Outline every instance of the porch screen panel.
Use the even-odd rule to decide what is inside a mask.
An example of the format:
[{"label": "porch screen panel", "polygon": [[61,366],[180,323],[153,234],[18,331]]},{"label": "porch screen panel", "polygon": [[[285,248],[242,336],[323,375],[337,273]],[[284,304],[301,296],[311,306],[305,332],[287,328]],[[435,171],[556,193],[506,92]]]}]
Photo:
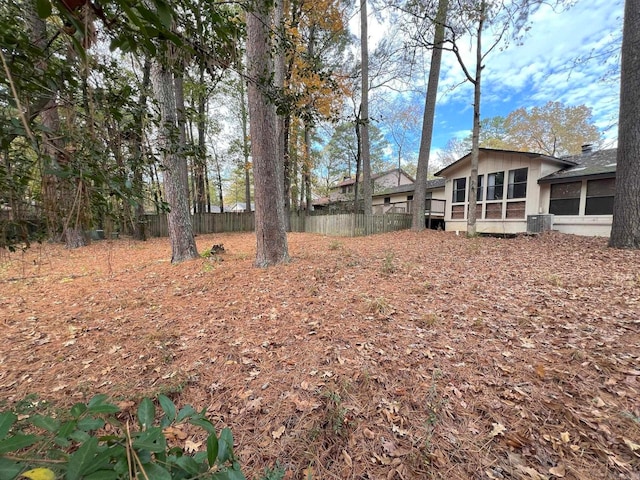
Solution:
[{"label": "porch screen panel", "polygon": [[453,184],[453,194],[452,203],[462,203],[466,200],[465,196],[466,192],[466,178],[457,178],[459,179],[454,179]]},{"label": "porch screen panel", "polygon": [[451,218],[454,219],[464,219],[464,205],[453,205],[452,208]]},{"label": "porch screen panel", "polygon": [[524,219],[526,210],[526,202],[507,202],[506,217],[508,219]]},{"label": "porch screen panel", "polygon": [[487,192],[486,199],[487,201],[496,200],[500,200],[503,198],[504,182],[504,172],[497,172],[495,173],[488,174],[487,183]]},{"label": "porch screen panel", "polygon": [[502,219],[502,203],[487,203],[486,206],[485,219]]},{"label": "porch screen panel", "polygon": [[573,182],[554,184],[551,185],[551,192],[549,209],[549,213],[557,215],[578,215],[579,213],[581,188],[583,183],[579,181],[577,182]]},{"label": "porch screen panel", "polygon": [[508,199],[526,198],[526,192],[528,172],[528,168],[522,168],[520,169],[510,170],[509,173],[508,196],[507,194]]},{"label": "porch screen panel", "polygon": [[605,179],[591,180],[587,182],[587,194],[585,211],[585,215],[608,215],[613,214],[613,208],[615,189],[615,179],[611,178],[612,179]]},{"label": "porch screen panel", "polygon": [[476,198],[478,202],[481,202],[483,199],[484,179],[484,175],[478,175],[477,180],[477,191]]}]

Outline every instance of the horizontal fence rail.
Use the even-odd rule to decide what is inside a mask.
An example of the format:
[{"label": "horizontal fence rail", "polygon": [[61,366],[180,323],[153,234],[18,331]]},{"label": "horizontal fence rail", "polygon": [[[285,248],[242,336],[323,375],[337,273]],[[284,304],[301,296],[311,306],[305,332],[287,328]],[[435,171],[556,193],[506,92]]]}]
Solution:
[{"label": "horizontal fence rail", "polygon": [[[303,212],[292,212],[290,216],[290,226],[292,232],[298,232],[317,233],[330,236],[361,236],[396,231],[411,228],[412,218],[410,214],[402,213],[392,213],[377,215],[351,214],[317,215],[306,216]],[[230,232],[242,232],[255,231],[255,219],[254,212],[241,212],[239,213],[209,213],[195,214],[191,216],[194,233],[199,234]],[[168,223],[166,214],[154,214],[145,216],[145,222],[148,235],[152,237],[168,237]]]}]

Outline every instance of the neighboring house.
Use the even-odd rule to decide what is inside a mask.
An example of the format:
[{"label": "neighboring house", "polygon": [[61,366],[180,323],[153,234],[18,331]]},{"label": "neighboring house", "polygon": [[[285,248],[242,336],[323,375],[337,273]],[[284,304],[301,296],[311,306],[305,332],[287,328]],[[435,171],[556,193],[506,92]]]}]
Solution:
[{"label": "neighboring house", "polygon": [[[557,158],[535,153],[481,148],[478,165],[477,218],[476,228],[478,233],[499,234],[514,234],[534,230],[551,228],[566,233],[605,236],[610,234],[612,218],[616,162],[616,149],[593,152],[589,146],[584,146],[582,154],[564,158]],[[444,196],[448,201],[445,211],[445,223],[447,231],[466,231],[467,223],[471,154],[468,154],[435,174],[445,179]]]},{"label": "neighboring house", "polygon": [[[246,203],[244,202],[235,202],[229,204],[224,207],[225,212],[245,212],[246,210]],[[251,206],[251,211],[255,211],[255,206],[252,201]]]},{"label": "neighboring house", "polygon": [[[416,186],[412,183],[396,187],[392,187],[378,191],[372,197],[373,214],[397,213],[412,213],[414,190]],[[425,213],[428,225],[431,220],[440,220],[436,225],[444,226],[443,222],[446,203],[444,189],[445,183],[445,179],[434,179],[427,182]]]},{"label": "neighboring house", "polygon": [[[404,185],[413,185],[415,180],[409,175],[401,169],[396,168],[388,171],[372,175],[371,178],[373,185],[373,191],[374,195],[379,191],[394,187],[398,187]],[[336,202],[353,201],[355,190],[355,178],[345,178],[343,181],[332,187],[328,197],[329,202]],[[358,186],[361,190],[362,185]]]}]

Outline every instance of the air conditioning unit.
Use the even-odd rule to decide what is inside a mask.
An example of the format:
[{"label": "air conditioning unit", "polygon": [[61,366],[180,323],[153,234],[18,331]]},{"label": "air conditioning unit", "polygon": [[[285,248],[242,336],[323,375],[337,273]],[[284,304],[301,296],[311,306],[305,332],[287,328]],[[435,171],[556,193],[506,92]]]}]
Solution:
[{"label": "air conditioning unit", "polygon": [[541,214],[537,215],[527,215],[527,233],[532,234],[537,233],[541,233],[546,231],[550,231],[553,227],[553,214]]}]

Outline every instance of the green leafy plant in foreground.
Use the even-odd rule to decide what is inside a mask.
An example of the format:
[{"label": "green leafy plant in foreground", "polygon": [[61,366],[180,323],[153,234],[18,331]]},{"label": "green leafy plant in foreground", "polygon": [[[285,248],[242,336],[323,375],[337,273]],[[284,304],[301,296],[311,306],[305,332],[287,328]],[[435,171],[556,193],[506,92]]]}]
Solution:
[{"label": "green leafy plant in foreground", "polygon": [[[246,480],[234,455],[232,433],[227,427],[217,435],[213,424],[200,412],[188,405],[179,410],[169,398],[163,395],[156,397],[163,416],[156,420],[156,405],[148,397],[141,401],[134,419],[123,422],[115,416],[122,413],[119,407],[107,401],[107,396],[99,395],[87,402],[75,404],[69,411],[56,415],[33,414],[21,417],[10,411],[0,412],[0,479],[7,480],[22,478],[49,480],[57,479],[76,480],[108,480],[129,479],[162,480],[204,479],[213,480]],[[169,445],[164,432],[188,424],[201,428],[207,434],[206,451],[189,454],[180,447]]]}]

